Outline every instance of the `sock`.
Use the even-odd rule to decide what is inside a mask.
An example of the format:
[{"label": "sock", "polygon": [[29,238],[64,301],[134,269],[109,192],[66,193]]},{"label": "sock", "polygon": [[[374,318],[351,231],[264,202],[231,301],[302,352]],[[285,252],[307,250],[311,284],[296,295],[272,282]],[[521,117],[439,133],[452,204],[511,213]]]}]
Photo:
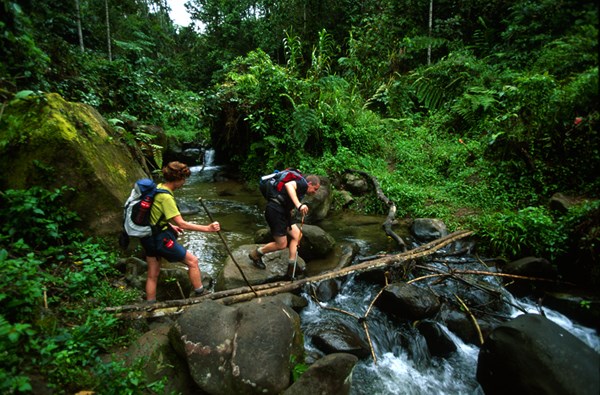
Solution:
[{"label": "sock", "polygon": [[263,256],[264,254],[262,251],[262,247],[258,248],[256,249],[258,250],[256,250],[260,256]]},{"label": "sock", "polygon": [[289,259],[288,260],[288,266],[294,266],[294,262],[296,261]]},{"label": "sock", "polygon": [[198,294],[202,294],[204,291],[204,287],[202,286],[200,287],[195,289],[195,293]]}]

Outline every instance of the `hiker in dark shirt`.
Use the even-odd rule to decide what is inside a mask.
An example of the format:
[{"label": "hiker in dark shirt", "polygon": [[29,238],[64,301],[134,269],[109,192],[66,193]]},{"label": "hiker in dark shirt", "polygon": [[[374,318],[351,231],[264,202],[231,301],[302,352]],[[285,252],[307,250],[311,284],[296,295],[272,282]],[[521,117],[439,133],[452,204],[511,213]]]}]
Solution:
[{"label": "hiker in dark shirt", "polygon": [[182,187],[191,173],[187,165],[180,162],[171,162],[162,169],[165,182],[157,186],[170,192],[157,194],[150,215],[150,223],[158,228],[160,233],[140,239],[146,253],[146,259],[148,267],[146,287],[146,298],[148,302],[155,302],[158,277],[160,270],[160,257],[164,258],[171,262],[181,261],[187,265],[189,278],[194,288],[194,294],[198,296],[205,292],[202,284],[198,258],[176,241],[177,237],[185,230],[208,232],[218,232],[221,226],[217,221],[207,225],[199,225],[188,222],[183,219],[176,204],[173,192]]},{"label": "hiker in dark shirt", "polygon": [[306,194],[311,195],[317,192],[320,187],[320,180],[318,176],[314,175],[309,175],[303,178],[285,183],[280,195],[280,199],[272,199],[268,201],[265,211],[265,218],[270,228],[274,241],[271,242],[250,252],[249,257],[255,266],[261,269],[265,269],[266,267],[262,259],[265,254],[285,249],[288,245],[288,235],[290,236],[288,266],[288,275],[290,275],[291,269],[295,266],[298,245],[300,237],[300,229],[297,224],[292,224],[292,213],[295,208],[304,217],[308,212],[310,207],[300,202]]}]

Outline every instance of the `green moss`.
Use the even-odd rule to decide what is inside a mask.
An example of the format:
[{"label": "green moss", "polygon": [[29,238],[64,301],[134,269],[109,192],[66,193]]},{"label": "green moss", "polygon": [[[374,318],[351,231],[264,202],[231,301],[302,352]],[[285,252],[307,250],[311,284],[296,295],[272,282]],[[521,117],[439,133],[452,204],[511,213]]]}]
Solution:
[{"label": "green moss", "polygon": [[0,123],[0,165],[4,170],[0,175],[0,189],[24,189],[35,185],[51,188],[67,185],[76,191],[71,197],[70,208],[77,212],[92,229],[119,230],[122,211],[122,205],[136,179],[146,176],[138,163],[133,160],[126,146],[117,139],[113,139],[112,130],[104,118],[93,108],[84,104],[67,102],[57,94],[47,94],[42,97],[32,96],[11,102],[6,108]]}]

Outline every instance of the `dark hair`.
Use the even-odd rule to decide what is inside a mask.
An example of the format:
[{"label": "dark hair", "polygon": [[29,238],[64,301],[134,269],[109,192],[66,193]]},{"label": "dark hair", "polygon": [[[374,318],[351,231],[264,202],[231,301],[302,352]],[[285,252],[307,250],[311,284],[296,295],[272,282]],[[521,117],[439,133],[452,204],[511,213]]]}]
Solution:
[{"label": "dark hair", "polygon": [[307,181],[314,185],[320,185],[320,179],[317,175],[309,174],[311,175],[307,175],[305,178]]},{"label": "dark hair", "polygon": [[191,172],[186,164],[176,161],[174,161],[167,164],[162,170],[163,175],[166,181],[176,181],[184,179],[190,177]]}]

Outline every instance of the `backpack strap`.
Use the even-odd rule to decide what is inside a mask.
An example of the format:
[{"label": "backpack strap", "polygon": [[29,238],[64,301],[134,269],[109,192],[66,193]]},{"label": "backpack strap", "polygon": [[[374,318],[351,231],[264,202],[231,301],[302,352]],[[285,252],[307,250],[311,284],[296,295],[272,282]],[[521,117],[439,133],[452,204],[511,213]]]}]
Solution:
[{"label": "backpack strap", "polygon": [[[159,226],[164,217],[164,211],[163,213],[162,211],[160,216],[155,224],[151,224],[152,232],[153,236],[167,229],[168,227],[168,221],[166,225],[167,226]],[[170,190],[161,188],[157,188],[156,191],[155,196],[161,193],[165,193],[170,195],[174,197],[173,193]],[[175,202],[176,204],[177,206],[177,202]]]}]

